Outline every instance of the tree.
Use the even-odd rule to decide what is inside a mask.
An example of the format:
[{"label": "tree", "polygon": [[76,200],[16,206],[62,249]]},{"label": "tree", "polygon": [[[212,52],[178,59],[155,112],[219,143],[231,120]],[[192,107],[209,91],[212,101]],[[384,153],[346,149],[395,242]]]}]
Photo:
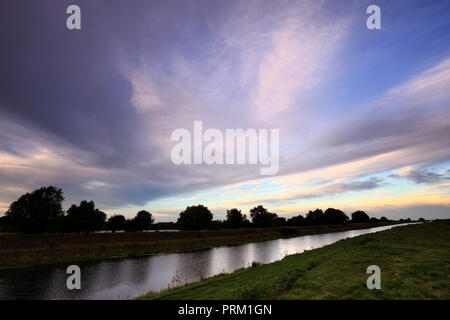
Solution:
[{"label": "tree", "polygon": [[382,216],[379,220],[381,222],[389,222],[389,221],[386,217]]},{"label": "tree", "polygon": [[11,228],[10,218],[9,217],[5,215],[5,216],[0,217],[0,232],[11,231],[12,231]]},{"label": "tree", "polygon": [[292,217],[287,220],[287,225],[292,226],[301,226],[305,224],[305,219],[302,215],[298,215],[293,217]]},{"label": "tree", "polygon": [[191,230],[198,230],[205,229],[210,227],[213,216],[211,212],[210,212],[208,208],[202,205],[195,206],[190,206],[180,213],[179,217],[177,221],[178,226],[182,229]]},{"label": "tree", "polygon": [[63,216],[62,204],[64,198],[62,189],[52,186],[42,187],[41,188],[25,194],[11,204],[6,214],[8,221],[11,225],[13,230],[28,233],[33,233],[52,232],[56,230],[59,219]]},{"label": "tree", "polygon": [[94,231],[102,230],[105,224],[106,214],[99,210],[95,208],[95,203],[92,201],[89,202],[85,201],[81,201],[79,206],[72,205],[67,212],[66,221],[67,231],[78,232],[83,232],[88,233]]},{"label": "tree", "polygon": [[317,209],[313,211],[309,211],[305,219],[305,224],[308,225],[321,225],[325,224],[325,217],[323,212],[321,209]]},{"label": "tree", "polygon": [[328,208],[325,212],[324,214],[325,218],[325,223],[328,224],[342,224],[348,222],[349,219],[347,215],[342,211],[338,209],[332,208]]},{"label": "tree", "polygon": [[379,219],[375,218],[376,217],[371,217],[369,221],[371,223],[375,223],[379,222]]},{"label": "tree", "polygon": [[419,218],[418,221],[420,222],[424,222],[427,221],[423,218]]},{"label": "tree", "polygon": [[226,226],[230,228],[240,228],[244,226],[247,217],[240,212],[242,211],[235,208],[232,209],[227,211],[225,223]]},{"label": "tree", "polygon": [[274,213],[270,213],[267,209],[260,205],[250,210],[250,213],[252,220],[253,225],[260,228],[271,227],[277,224],[277,215]]},{"label": "tree", "polygon": [[124,216],[122,215],[113,215],[107,220],[106,224],[107,228],[113,232],[120,230],[124,230],[125,228],[125,224],[126,220]]},{"label": "tree", "polygon": [[278,217],[278,215],[275,219],[275,225],[278,226],[285,226],[287,223],[287,221],[285,217]]},{"label": "tree", "polygon": [[366,223],[370,221],[370,217],[363,211],[359,210],[352,213],[352,222],[359,223]]},{"label": "tree", "polygon": [[209,228],[213,230],[216,230],[223,229],[225,225],[225,222],[221,220],[212,220],[210,225]]},{"label": "tree", "polygon": [[148,212],[144,210],[140,210],[137,214],[132,220],[133,228],[136,231],[140,231],[147,230],[151,229],[151,225],[153,224],[154,220],[151,213]]}]

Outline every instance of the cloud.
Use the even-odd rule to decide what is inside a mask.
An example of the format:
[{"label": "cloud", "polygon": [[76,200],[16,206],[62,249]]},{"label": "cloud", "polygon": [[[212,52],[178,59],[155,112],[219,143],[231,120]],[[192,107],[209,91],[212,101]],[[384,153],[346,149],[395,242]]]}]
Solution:
[{"label": "cloud", "polygon": [[[106,208],[139,206],[176,196],[189,198],[190,194],[232,185],[240,185],[222,196],[241,196],[221,205],[261,200],[260,185],[272,192],[266,199],[282,200],[363,190],[376,190],[384,182],[367,176],[374,173],[448,159],[450,152],[450,59],[445,59],[359,106],[344,106],[348,101],[332,101],[324,107],[318,98],[330,94],[329,83],[342,81],[336,71],[343,57],[342,51],[360,36],[354,25],[359,7],[352,5],[341,10],[330,1],[269,2],[265,1],[153,2],[139,0],[131,6],[123,2],[96,3],[81,1],[83,11],[88,12],[82,32],[67,32],[56,17],[65,12],[65,4],[48,1],[32,4],[23,12],[20,2],[9,2],[0,19],[0,34],[5,43],[0,61],[0,203],[9,203],[25,192],[42,185],[55,184],[64,188],[69,203],[91,198]],[[281,136],[280,177],[262,180],[256,166],[175,166],[170,161],[171,132],[178,128],[192,129],[193,120],[201,120],[208,128],[279,128]],[[438,178],[425,172],[416,172],[412,181],[430,181]],[[298,192],[302,181],[310,183],[315,179],[317,184]],[[244,184],[252,184],[252,189],[240,189]],[[20,12],[22,24],[12,12]]]},{"label": "cloud", "polygon": [[439,183],[447,181],[450,179],[448,175],[436,173],[430,171],[426,168],[420,167],[409,167],[401,174],[393,174],[389,177],[398,178],[404,177],[411,180],[418,184],[424,183],[426,184],[435,183]]},{"label": "cloud", "polygon": [[[372,178],[364,180],[358,181],[353,181],[337,183],[329,183],[323,186],[318,187],[314,188],[304,187],[299,188],[300,190],[293,194],[289,195],[284,195],[284,197],[272,199],[278,201],[284,201],[306,199],[318,198],[327,197],[348,192],[360,191],[369,190],[375,189],[383,186],[381,178],[372,177]],[[270,197],[264,199],[267,203],[272,201]],[[308,190],[306,192],[301,190]]]}]

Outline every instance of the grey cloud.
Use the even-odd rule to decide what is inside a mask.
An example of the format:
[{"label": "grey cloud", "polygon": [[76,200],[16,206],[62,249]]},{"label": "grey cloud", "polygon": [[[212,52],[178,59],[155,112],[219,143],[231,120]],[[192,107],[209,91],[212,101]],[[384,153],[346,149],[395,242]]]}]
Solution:
[{"label": "grey cloud", "polygon": [[338,192],[355,191],[368,190],[377,188],[381,186],[382,179],[373,177],[369,179],[362,181],[353,181],[353,182],[337,184],[331,187],[330,186],[330,191],[336,190]]},{"label": "grey cloud", "polygon": [[[449,180],[450,179],[449,175],[437,173],[431,171],[425,167],[416,167],[411,169],[411,170],[404,174],[390,174],[388,177],[397,179],[404,178],[408,179],[418,184],[423,183],[437,183]],[[448,170],[445,172],[449,172]]]},{"label": "grey cloud", "polygon": [[435,183],[448,180],[450,179],[448,176],[428,171],[426,168],[414,168],[404,176],[408,177],[407,178],[415,182],[416,183]]}]

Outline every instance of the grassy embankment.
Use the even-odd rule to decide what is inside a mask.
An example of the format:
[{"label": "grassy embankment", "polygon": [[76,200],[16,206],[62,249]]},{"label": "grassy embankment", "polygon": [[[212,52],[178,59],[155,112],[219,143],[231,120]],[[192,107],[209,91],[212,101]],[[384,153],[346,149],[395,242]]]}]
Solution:
[{"label": "grassy embankment", "polygon": [[[223,274],[194,283],[174,288],[158,293],[150,293],[141,298],[148,299],[450,299],[450,223],[445,221],[399,227],[373,234],[364,235],[350,239],[343,240],[329,246],[295,255],[287,256],[283,260],[269,264],[238,270],[230,274]],[[366,281],[369,275],[365,271],[369,265],[378,265],[381,269],[381,290],[369,290],[366,286]]]},{"label": "grassy embankment", "polygon": [[34,235],[12,234],[0,234],[0,269],[31,266],[45,264],[79,262],[102,259],[126,257],[171,252],[181,252],[205,249],[218,246],[228,246],[260,241],[311,234],[333,232],[382,226],[387,224],[372,223],[370,224],[353,224],[328,226],[278,228],[195,231],[142,233],[91,234],[87,235],[75,234],[50,234]]}]

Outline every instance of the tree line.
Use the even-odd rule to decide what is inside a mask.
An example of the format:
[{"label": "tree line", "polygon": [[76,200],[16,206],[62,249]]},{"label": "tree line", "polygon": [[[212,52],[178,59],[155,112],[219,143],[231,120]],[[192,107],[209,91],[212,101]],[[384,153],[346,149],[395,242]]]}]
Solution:
[{"label": "tree line", "polygon": [[109,230],[113,232],[121,230],[128,231],[141,231],[160,228],[169,228],[187,230],[218,229],[227,228],[264,228],[280,226],[311,226],[348,223],[389,222],[387,218],[371,218],[363,211],[357,211],[351,214],[351,220],[342,210],[330,208],[324,211],[318,209],[308,212],[305,217],[298,215],[287,219],[269,211],[261,205],[255,207],[250,210],[251,221],[239,210],[235,208],[226,211],[226,220],[213,220],[213,215],[209,209],[202,205],[190,206],[180,213],[176,223],[168,222],[155,224],[151,213],[144,210],[139,211],[134,218],[127,219],[122,215],[114,215],[107,219],[107,215],[96,207],[94,201],[81,201],[79,205],[74,204],[65,212],[62,206],[64,197],[62,189],[50,185],[25,194],[11,204],[5,215],[0,218],[0,230],[14,232],[32,233],[77,232],[87,233],[96,231]]}]

